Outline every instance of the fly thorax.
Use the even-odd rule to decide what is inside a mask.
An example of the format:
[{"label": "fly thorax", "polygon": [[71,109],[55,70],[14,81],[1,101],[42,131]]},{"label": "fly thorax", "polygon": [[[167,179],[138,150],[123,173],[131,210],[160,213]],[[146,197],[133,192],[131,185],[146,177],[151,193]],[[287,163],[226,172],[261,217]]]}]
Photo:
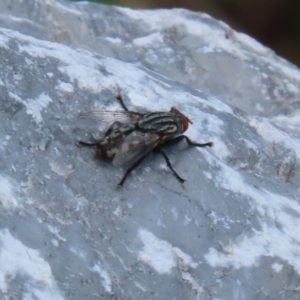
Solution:
[{"label": "fly thorax", "polygon": [[145,115],[144,117],[139,120],[137,125],[139,130],[145,131],[147,132],[148,131],[156,133],[173,134],[177,133],[178,129],[178,125],[177,123],[171,114],[172,113],[166,112],[153,112],[155,113],[150,113]]}]

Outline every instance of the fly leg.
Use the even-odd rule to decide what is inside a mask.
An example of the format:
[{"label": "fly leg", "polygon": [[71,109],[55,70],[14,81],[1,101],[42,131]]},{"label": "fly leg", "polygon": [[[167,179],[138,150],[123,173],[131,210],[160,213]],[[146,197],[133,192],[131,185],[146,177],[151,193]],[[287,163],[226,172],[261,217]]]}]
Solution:
[{"label": "fly leg", "polygon": [[164,157],[168,167],[169,167],[177,179],[182,183],[186,181],[185,179],[181,178],[178,174],[174,169],[171,164],[170,160],[169,159],[165,153],[162,149],[158,147],[153,151],[161,153],[163,157]]},{"label": "fly leg", "polygon": [[201,147],[211,147],[213,146],[213,142],[201,143],[197,143],[190,140],[190,138],[184,135],[181,135],[177,137],[164,143],[163,145],[171,145],[180,141],[183,139],[185,139],[190,146]]},{"label": "fly leg", "polygon": [[[213,146],[213,142],[201,143],[197,143],[190,140],[187,136],[183,135],[181,135],[171,140],[164,142],[163,145],[171,145],[176,143],[182,140],[183,139],[185,139],[190,146],[201,147],[207,147],[207,146],[211,147]],[[173,168],[169,159],[165,153],[161,148],[158,147],[153,151],[161,153],[165,159],[168,167],[169,167],[175,176],[181,183],[185,182],[185,179],[181,178],[178,174]]]},{"label": "fly leg", "polygon": [[115,97],[119,102],[122,107],[125,111],[129,111],[125,104],[124,104],[121,94],[118,93]]},{"label": "fly leg", "polygon": [[138,166],[146,156],[146,155],[144,156],[140,159],[132,166],[128,169],[126,171],[123,176],[121,180],[118,184],[119,186],[123,186],[123,184],[129,174],[137,167],[138,167]]},{"label": "fly leg", "polygon": [[89,143],[81,141],[77,141],[76,144],[78,147],[85,146],[90,147],[97,146],[100,144],[98,143]]},{"label": "fly leg", "polygon": [[89,143],[81,141],[77,141],[76,144],[79,147],[83,146],[88,147],[97,147],[96,154],[95,152],[95,157],[99,159],[106,159],[107,157],[106,153],[104,152],[99,144],[99,141],[98,143],[94,142],[96,143]]}]

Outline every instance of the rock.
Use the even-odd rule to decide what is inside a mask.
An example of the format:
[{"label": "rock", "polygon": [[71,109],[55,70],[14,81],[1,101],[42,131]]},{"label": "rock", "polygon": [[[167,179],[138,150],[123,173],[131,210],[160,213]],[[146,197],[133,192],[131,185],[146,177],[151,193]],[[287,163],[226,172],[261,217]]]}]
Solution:
[{"label": "rock", "polygon": [[[0,3],[2,14],[0,18],[0,92],[1,98],[0,155],[0,299],[283,299],[298,299],[298,284],[300,271],[299,254],[300,197],[299,180],[299,117],[300,73],[298,69],[246,35],[235,32],[226,25],[204,14],[190,12],[182,9],[145,11],[90,3],[73,3],[61,1],[4,1]],[[116,186],[124,172],[108,162],[94,159],[94,149],[76,147],[76,141],[102,137],[103,129],[98,123],[78,119],[78,113],[100,109],[121,110],[114,96],[121,93],[127,106],[134,111],[167,111],[174,105],[194,122],[186,133],[191,139],[200,142],[214,141],[214,148],[189,148],[185,141],[165,149],[175,170],[188,181],[181,185],[167,167],[163,158],[153,152],[126,180],[123,189]]]}]

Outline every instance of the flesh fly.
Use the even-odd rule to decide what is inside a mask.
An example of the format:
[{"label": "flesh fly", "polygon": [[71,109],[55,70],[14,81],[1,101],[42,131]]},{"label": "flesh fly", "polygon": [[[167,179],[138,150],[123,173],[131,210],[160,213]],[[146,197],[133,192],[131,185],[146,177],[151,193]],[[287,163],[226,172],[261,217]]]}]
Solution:
[{"label": "flesh fly", "polygon": [[213,146],[213,142],[201,143],[192,142],[187,136],[181,134],[188,129],[189,124],[192,124],[191,120],[177,109],[173,107],[167,112],[153,112],[141,113],[128,110],[123,101],[121,95],[117,95],[116,98],[124,110],[122,111],[93,111],[80,114],[79,117],[93,119],[97,121],[110,123],[103,139],[89,143],[81,141],[77,141],[77,146],[83,146],[96,147],[96,157],[100,159],[112,159],[115,166],[119,166],[126,170],[121,180],[118,185],[122,186],[127,177],[141,162],[148,154],[152,151],[162,154],[168,166],[177,179],[183,183],[185,180],[179,176],[172,166],[168,157],[161,147],[165,145],[169,145],[185,139],[190,146],[200,147]]}]

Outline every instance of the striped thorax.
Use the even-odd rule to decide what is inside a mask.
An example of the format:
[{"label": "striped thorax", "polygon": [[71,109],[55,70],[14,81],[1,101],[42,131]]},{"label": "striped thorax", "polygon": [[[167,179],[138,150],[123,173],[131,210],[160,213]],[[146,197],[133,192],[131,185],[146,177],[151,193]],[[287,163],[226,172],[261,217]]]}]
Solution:
[{"label": "striped thorax", "polygon": [[144,131],[149,132],[163,134],[170,136],[177,135],[182,133],[188,129],[188,123],[192,122],[176,108],[173,106],[169,112],[154,112],[146,114],[137,122],[137,128]]}]

